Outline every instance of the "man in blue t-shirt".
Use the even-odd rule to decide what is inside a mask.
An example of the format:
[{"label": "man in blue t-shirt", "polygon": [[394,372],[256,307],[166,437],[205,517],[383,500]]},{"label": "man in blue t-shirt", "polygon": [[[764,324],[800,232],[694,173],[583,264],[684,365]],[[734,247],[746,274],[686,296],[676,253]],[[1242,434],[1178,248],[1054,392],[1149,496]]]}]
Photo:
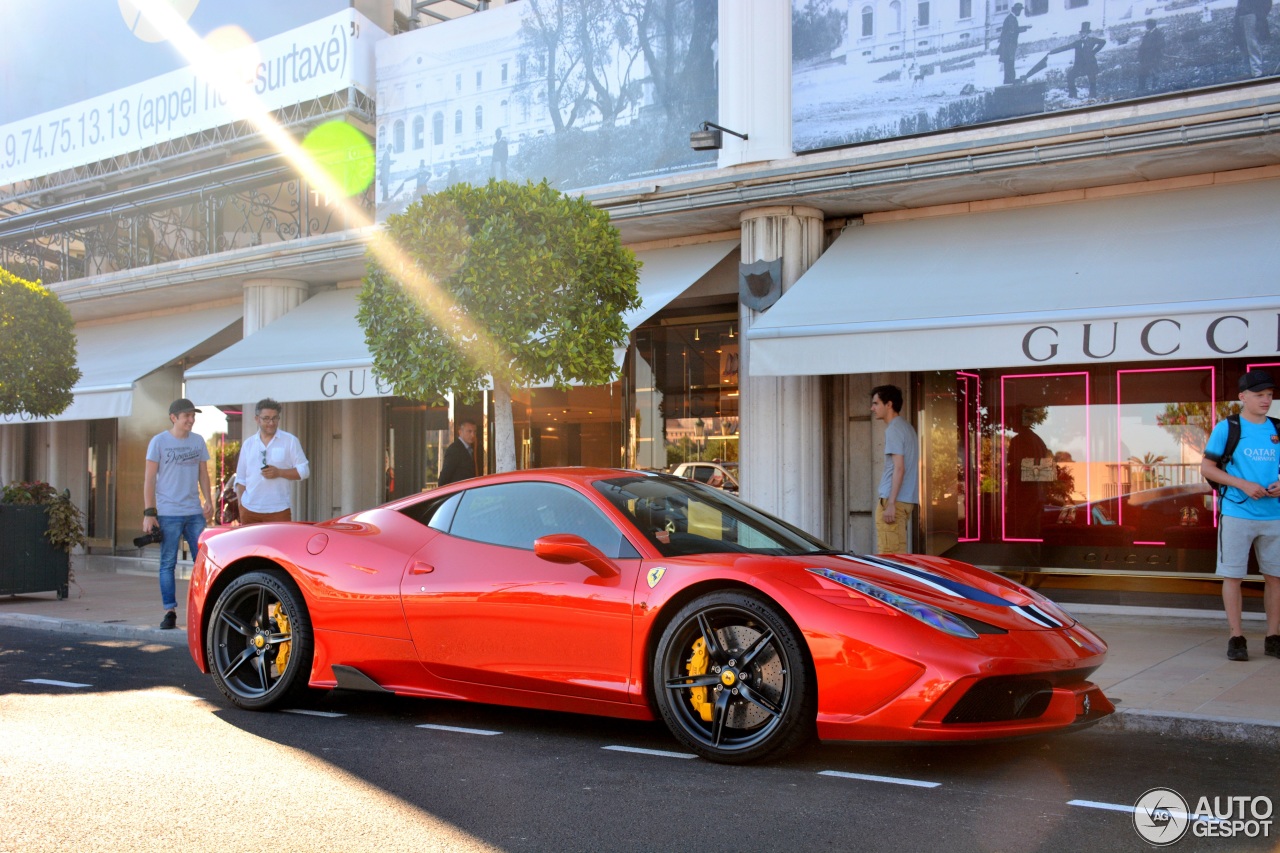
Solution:
[{"label": "man in blue t-shirt", "polygon": [[203,437],[192,431],[196,414],[200,412],[187,398],[173,401],[169,409],[170,429],[153,437],[147,449],[144,482],[143,532],[148,534],[159,528],[162,534],[159,581],[165,614],[160,625],[162,629],[176,629],[176,593],[175,572],[180,540],[185,539],[192,555],[196,555],[199,538],[212,514],[215,505],[206,463],[210,457]]},{"label": "man in blue t-shirt", "polygon": [[1242,600],[1241,583],[1246,574],[1250,549],[1254,550],[1265,582],[1264,596],[1267,624],[1264,652],[1280,658],[1280,436],[1267,416],[1274,397],[1274,383],[1270,374],[1262,370],[1250,370],[1239,380],[1240,418],[1240,439],[1224,470],[1216,465],[1226,450],[1228,424],[1225,419],[1215,426],[1206,445],[1200,471],[1207,480],[1227,487],[1221,506],[1216,574],[1222,578],[1224,607],[1230,629],[1227,656],[1230,661],[1248,661],[1248,651],[1242,628]]},{"label": "man in blue t-shirt", "polygon": [[919,502],[918,481],[918,441],[915,431],[901,414],[904,399],[901,389],[892,385],[882,385],[872,389],[870,409],[873,418],[886,423],[885,440],[885,463],[878,491],[879,511],[876,515],[877,551],[881,553],[910,553],[909,532],[912,517]]}]

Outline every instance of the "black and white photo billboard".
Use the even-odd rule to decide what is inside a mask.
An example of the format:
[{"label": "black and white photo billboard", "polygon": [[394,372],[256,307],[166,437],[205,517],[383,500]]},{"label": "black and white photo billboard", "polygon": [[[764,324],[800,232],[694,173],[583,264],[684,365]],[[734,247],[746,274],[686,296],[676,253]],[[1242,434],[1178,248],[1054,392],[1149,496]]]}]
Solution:
[{"label": "black and white photo billboard", "polygon": [[461,181],[479,185],[493,178],[521,181],[546,179],[560,190],[576,190],[715,165],[716,153],[690,150],[688,133],[702,122],[717,120],[717,3],[706,0],[523,0],[385,39],[378,47],[377,197],[379,218],[401,210],[419,196]]},{"label": "black and white photo billboard", "polygon": [[793,138],[795,151],[817,150],[1225,84],[1280,74],[1280,46],[1270,40],[1268,21],[1271,0],[932,0],[793,0]]}]

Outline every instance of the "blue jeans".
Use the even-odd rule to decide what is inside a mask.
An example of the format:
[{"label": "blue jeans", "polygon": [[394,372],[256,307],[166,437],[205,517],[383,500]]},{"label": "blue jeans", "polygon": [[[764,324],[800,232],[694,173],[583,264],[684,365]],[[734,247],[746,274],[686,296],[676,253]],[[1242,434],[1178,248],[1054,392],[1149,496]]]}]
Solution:
[{"label": "blue jeans", "polygon": [[198,540],[206,525],[203,514],[180,516],[159,516],[158,520],[162,535],[160,554],[159,580],[163,606],[165,610],[177,610],[175,575],[176,562],[181,538],[186,538],[190,552],[194,556],[198,549]]}]

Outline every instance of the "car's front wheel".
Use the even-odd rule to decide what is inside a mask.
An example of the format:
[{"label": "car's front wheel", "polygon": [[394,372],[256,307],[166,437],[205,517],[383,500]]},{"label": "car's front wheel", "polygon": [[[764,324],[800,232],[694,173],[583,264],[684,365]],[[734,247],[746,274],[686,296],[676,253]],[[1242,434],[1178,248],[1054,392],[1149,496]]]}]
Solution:
[{"label": "car's front wheel", "polygon": [[251,710],[268,710],[298,697],[307,687],[313,652],[312,628],[302,595],[288,575],[278,570],[249,572],[230,583],[217,599],[210,616],[207,634],[207,655],[215,682],[227,698],[237,706]]},{"label": "car's front wheel", "polygon": [[699,597],[682,608],[662,633],[653,661],[653,683],[658,710],[675,737],[702,757],[718,762],[739,764],[779,757],[806,742],[813,735],[816,711],[816,692],[801,636],[775,604],[749,592],[723,590]]}]

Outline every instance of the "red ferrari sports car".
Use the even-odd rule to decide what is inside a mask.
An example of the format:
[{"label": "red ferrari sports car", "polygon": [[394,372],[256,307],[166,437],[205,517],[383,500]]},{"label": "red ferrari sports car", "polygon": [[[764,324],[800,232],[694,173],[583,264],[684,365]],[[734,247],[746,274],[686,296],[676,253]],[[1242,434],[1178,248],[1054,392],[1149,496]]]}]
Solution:
[{"label": "red ferrari sports car", "polygon": [[953,741],[1039,734],[1092,724],[1115,709],[1088,677],[1105,659],[1105,642],[1043,596],[996,575],[949,559],[919,555],[859,556],[840,552],[720,490],[662,474],[581,468],[532,470],[477,478],[322,523],[275,523],[206,532],[189,585],[188,642],[194,659],[235,706],[261,710],[285,706],[308,688],[366,690],[648,720],[660,717],[685,747],[714,762],[743,763],[779,756],[813,736],[836,740]]}]

